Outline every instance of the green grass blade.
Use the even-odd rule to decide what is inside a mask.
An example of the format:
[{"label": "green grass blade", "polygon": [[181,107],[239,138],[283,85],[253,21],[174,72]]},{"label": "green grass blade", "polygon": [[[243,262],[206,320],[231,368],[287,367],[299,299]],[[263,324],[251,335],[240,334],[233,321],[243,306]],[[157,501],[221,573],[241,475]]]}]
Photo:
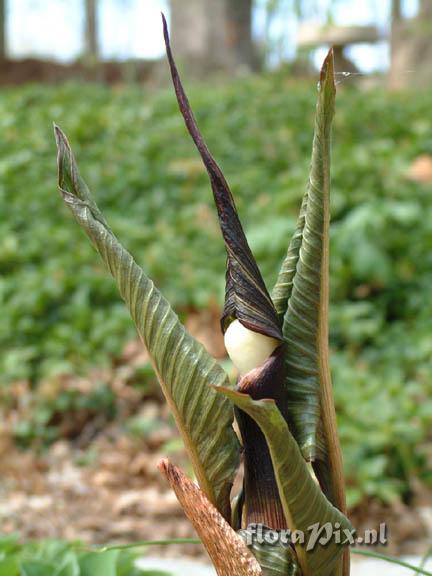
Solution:
[{"label": "green grass blade", "polygon": [[290,432],[286,422],[273,400],[254,400],[249,396],[224,387],[217,390],[230,398],[236,406],[253,418],[261,429],[265,437],[269,448],[279,492],[288,526],[292,531],[301,530],[305,536],[305,543],[295,545],[298,560],[304,576],[329,576],[335,574],[340,558],[346,547],[339,544],[333,538],[325,545],[318,543],[308,551],[308,544],[311,544],[312,533],[310,527],[317,524],[321,527],[327,525],[342,529],[352,529],[348,519],[328,500],[310,474],[306,463],[294,438]]},{"label": "green grass blade", "polygon": [[55,126],[55,131],[58,153],[59,188],[65,202],[96,248],[112,274],[136,324],[139,333],[148,351],[168,403],[172,411],[190,457],[201,488],[209,499],[227,519],[230,514],[229,495],[239,456],[239,444],[232,427],[233,411],[231,403],[216,393],[209,385],[226,385],[228,381],[227,375],[222,368],[186,330],[164,297],[113,234],[91,196],[87,187],[79,175],[76,163],[67,139],[59,128]]},{"label": "green grass blade", "polygon": [[[404,567],[416,573],[426,576],[432,576],[432,572],[427,571],[420,567],[408,563],[399,559],[399,558],[357,548],[351,548],[351,553],[353,554],[377,559]],[[149,541],[144,541],[123,545],[117,545],[104,547],[100,551],[102,552],[106,550],[142,547],[140,546],[161,545],[188,544],[200,544],[202,540],[194,538],[182,538],[176,539],[172,539]]]},{"label": "green grass blade", "polygon": [[371,551],[355,548],[351,549],[351,553],[363,556],[377,559],[382,560],[386,562],[398,565],[413,571],[413,572],[427,576],[432,576],[432,572],[426,571],[422,567],[418,567],[403,561],[398,558]]},{"label": "green grass blade", "polygon": [[[402,566],[419,574],[426,576],[432,576],[432,572],[427,571],[422,568],[403,561],[398,558],[367,550],[363,550],[358,548],[352,548],[350,553],[357,555],[374,558],[387,562]],[[191,544],[197,544],[201,543],[200,539],[190,538],[181,538],[179,539],[172,539],[149,541],[145,541],[123,545],[104,547],[102,550],[129,548],[144,546],[155,545]]]},{"label": "green grass blade", "polygon": [[432,544],[426,551],[422,558],[419,568],[422,569],[424,568],[427,562],[432,556]]},{"label": "green grass blade", "polygon": [[96,549],[96,551],[101,553],[112,550],[125,550],[150,546],[162,545],[183,544],[202,544],[201,539],[197,538],[172,538],[174,539],[151,540],[147,540],[137,541],[132,543],[104,546]]}]

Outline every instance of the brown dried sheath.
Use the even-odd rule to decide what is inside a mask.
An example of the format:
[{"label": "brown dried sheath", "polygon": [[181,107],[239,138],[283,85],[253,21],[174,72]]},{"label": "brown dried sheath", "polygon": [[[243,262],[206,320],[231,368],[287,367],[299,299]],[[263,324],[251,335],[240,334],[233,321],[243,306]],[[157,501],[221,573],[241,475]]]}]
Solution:
[{"label": "brown dried sheath", "polygon": [[191,480],[177,467],[164,458],[158,465],[159,470],[163,473],[173,489],[185,513],[192,523],[203,543],[214,565],[218,576],[263,576],[262,571],[256,559],[241,538],[228,524],[220,513],[207,499],[204,494],[195,483]]},{"label": "brown dried sheath", "polygon": [[249,246],[240,222],[230,189],[219,167],[210,153],[199,130],[187,97],[183,88],[171,50],[167,24],[162,14],[165,45],[173,83],[180,110],[183,116],[187,128],[202,158],[210,179],[226,249],[227,257],[225,303],[221,321],[223,333],[233,318],[237,318],[244,326],[252,330],[277,339],[283,340],[280,324],[274,306]]}]

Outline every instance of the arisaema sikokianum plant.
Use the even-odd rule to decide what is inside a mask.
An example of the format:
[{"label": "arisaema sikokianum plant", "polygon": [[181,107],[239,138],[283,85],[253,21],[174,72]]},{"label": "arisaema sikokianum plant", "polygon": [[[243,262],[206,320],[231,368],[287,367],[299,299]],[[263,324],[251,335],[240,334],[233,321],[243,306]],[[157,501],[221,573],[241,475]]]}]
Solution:
[{"label": "arisaema sikokianum plant", "polygon": [[[349,559],[344,532],[352,529],[345,515],[344,486],[329,367],[328,334],[328,312],[330,136],[334,108],[335,90],[332,52],[325,58],[320,77],[310,173],[295,232],[271,296],[267,289],[243,231],[229,186],[201,136],[184,90],[172,55],[166,22],[162,23],[171,75],[181,114],[208,172],[227,254],[225,302],[221,322],[226,348],[239,373],[236,387],[230,385],[226,372],[185,329],[163,295],[117,239],[79,174],[71,148],[63,132],[56,126],[59,188],[63,199],[100,254],[114,278],[146,348],[189,455],[198,485],[165,458],[160,466],[209,553],[219,576],[267,575],[346,576],[349,572]],[[243,487],[237,495],[232,494],[233,482],[243,453]],[[233,426],[236,420],[240,441]]]}]

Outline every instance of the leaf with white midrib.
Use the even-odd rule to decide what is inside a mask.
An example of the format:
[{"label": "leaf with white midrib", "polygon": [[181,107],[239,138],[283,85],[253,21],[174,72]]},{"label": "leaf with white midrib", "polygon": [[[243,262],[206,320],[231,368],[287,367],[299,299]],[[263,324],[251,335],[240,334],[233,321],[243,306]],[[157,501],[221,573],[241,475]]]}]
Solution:
[{"label": "leaf with white midrib", "polygon": [[185,329],[167,301],[113,234],[79,175],[74,158],[66,137],[59,128],[55,126],[55,132],[58,151],[59,188],[65,202],[100,254],[117,283],[122,297],[128,306],[139,333],[148,351],[162,388],[183,439],[202,490],[225,517],[229,518],[229,495],[239,457],[239,443],[232,427],[233,417],[233,408],[230,401],[217,394],[209,385],[228,385],[228,377],[222,368]]}]

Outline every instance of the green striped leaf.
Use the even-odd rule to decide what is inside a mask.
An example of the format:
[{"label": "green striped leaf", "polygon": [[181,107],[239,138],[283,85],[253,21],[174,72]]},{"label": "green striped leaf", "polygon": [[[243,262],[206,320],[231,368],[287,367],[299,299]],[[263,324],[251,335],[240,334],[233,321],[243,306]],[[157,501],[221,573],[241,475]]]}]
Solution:
[{"label": "green striped leaf", "polygon": [[334,111],[335,93],[333,56],[330,50],[321,70],[309,180],[296,229],[273,291],[273,296],[278,314],[282,314],[284,309],[283,332],[287,345],[286,361],[287,365],[286,387],[287,393],[287,420],[306,460],[313,462],[314,469],[324,491],[334,504],[344,511],[345,505],[340,449],[337,435],[328,356],[328,292],[330,161],[330,134]]},{"label": "green striped leaf", "polygon": [[79,174],[69,143],[60,129],[55,126],[55,133],[58,150],[58,167],[59,189],[66,204],[79,224],[85,231],[111,272],[136,324],[139,333],[150,355],[157,376],[183,439],[199,483],[206,496],[226,518],[230,517],[229,495],[239,458],[239,444],[232,427],[233,417],[233,408],[230,401],[217,394],[209,385],[228,385],[228,378],[223,369],[185,329],[164,297],[113,234]]},{"label": "green striped leaf", "polygon": [[352,529],[348,519],[335,507],[331,504],[311,475],[296,441],[290,432],[286,422],[273,400],[254,400],[248,395],[224,387],[217,390],[232,400],[236,406],[253,418],[262,431],[268,444],[279,492],[288,526],[292,532],[301,531],[305,538],[303,542],[294,543],[298,562],[301,568],[303,576],[333,576],[340,567],[340,558],[346,548],[333,537],[325,544],[318,541],[312,547],[313,526],[322,527],[328,526],[337,530]]},{"label": "green striped leaf", "polygon": [[295,230],[291,238],[286,256],[283,262],[275,285],[272,292],[272,299],[278,316],[283,318],[287,309],[289,299],[291,295],[294,277],[296,272],[300,249],[302,241],[304,228],[308,194],[307,190],[304,194],[300,211]]},{"label": "green striped leaf", "polygon": [[329,195],[330,133],[334,107],[334,86],[332,61],[329,57],[320,85],[316,114],[311,167],[306,199],[303,204],[303,216],[300,221],[300,227],[304,218],[302,234],[298,235],[282,268],[292,272],[297,250],[298,254],[294,274],[288,287],[290,291],[287,308],[283,323],[283,333],[287,343],[286,361],[287,365],[286,387],[288,398],[287,408],[291,427],[306,460],[326,459],[326,444],[318,434],[321,414],[320,401],[319,330],[321,322],[327,320],[322,318],[321,294],[322,276],[329,273],[323,268],[324,236],[327,232],[327,223]]}]

